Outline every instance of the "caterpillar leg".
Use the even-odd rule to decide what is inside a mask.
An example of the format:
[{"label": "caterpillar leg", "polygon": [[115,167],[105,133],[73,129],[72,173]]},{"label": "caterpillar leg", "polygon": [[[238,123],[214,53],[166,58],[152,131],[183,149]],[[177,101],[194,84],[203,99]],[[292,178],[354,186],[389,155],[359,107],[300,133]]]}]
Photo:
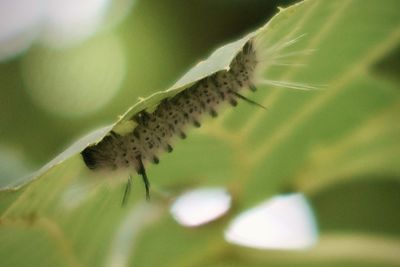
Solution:
[{"label": "caterpillar leg", "polygon": [[124,193],[122,201],[121,206],[125,206],[129,197],[131,190],[132,182],[132,178],[130,174],[128,178]]},{"label": "caterpillar leg", "polygon": [[173,151],[173,147],[169,144],[167,144],[166,149],[167,152],[170,153]]},{"label": "caterpillar leg", "polygon": [[232,98],[230,98],[229,101],[230,105],[234,107],[236,107],[238,103],[237,103],[236,99]]},{"label": "caterpillar leg", "polygon": [[143,158],[139,157],[137,159],[139,163],[139,167],[138,174],[140,174],[144,183],[146,192],[146,199],[149,200],[150,200],[150,183],[147,176],[143,163],[142,159]]},{"label": "caterpillar leg", "polygon": [[212,118],[213,117],[214,118],[218,116],[218,113],[212,108],[210,108],[210,112],[209,112]]}]

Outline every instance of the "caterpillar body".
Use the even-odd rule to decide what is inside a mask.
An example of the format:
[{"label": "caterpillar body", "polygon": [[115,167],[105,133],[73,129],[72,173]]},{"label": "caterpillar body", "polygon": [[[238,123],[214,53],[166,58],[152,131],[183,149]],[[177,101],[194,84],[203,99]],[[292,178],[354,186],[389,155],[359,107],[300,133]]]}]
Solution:
[{"label": "caterpillar body", "polygon": [[159,154],[164,151],[169,152],[173,150],[171,142],[174,137],[186,138],[185,129],[191,125],[199,128],[203,114],[208,114],[213,117],[217,117],[217,107],[226,102],[233,106],[237,106],[237,99],[241,99],[254,104],[258,104],[239,93],[247,88],[256,91],[253,81],[254,71],[257,65],[257,54],[254,47],[253,40],[249,40],[231,62],[229,70],[222,70],[197,82],[193,85],[177,94],[171,98],[165,99],[150,113],[144,110],[130,118],[138,124],[132,131],[125,135],[121,135],[113,131],[97,144],[86,148],[81,153],[87,167],[93,170],[106,169],[133,168],[143,179],[145,185],[147,198],[149,198],[149,182],[146,174],[145,167],[149,162],[159,164]]}]

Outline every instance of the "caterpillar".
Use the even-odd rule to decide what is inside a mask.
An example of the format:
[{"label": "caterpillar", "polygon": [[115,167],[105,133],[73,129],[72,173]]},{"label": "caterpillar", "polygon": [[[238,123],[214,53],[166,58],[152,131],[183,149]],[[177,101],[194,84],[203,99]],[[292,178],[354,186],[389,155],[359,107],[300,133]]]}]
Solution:
[{"label": "caterpillar", "polygon": [[[186,135],[185,131],[189,126],[200,127],[203,115],[208,114],[215,118],[218,114],[218,107],[227,102],[233,107],[238,104],[239,99],[266,109],[262,105],[244,96],[241,92],[247,89],[255,92],[256,71],[263,59],[257,52],[254,38],[250,38],[231,62],[228,70],[222,70],[200,80],[172,97],[163,100],[155,107],[154,111],[150,112],[143,110],[129,118],[136,123],[136,127],[127,134],[119,134],[112,131],[98,143],[88,147],[81,152],[84,161],[88,168],[93,170],[104,169],[113,170],[123,168],[132,168],[141,176],[145,186],[146,198],[150,199],[150,184],[145,167],[148,163],[159,164],[159,155],[163,152],[171,153],[173,149],[171,143],[176,136],[185,139]],[[310,89],[314,87],[295,83],[264,80],[257,82],[269,85],[299,89]],[[125,203],[131,187],[131,176],[129,176],[122,203]],[[298,38],[279,45],[275,50],[279,50],[296,42]]]}]

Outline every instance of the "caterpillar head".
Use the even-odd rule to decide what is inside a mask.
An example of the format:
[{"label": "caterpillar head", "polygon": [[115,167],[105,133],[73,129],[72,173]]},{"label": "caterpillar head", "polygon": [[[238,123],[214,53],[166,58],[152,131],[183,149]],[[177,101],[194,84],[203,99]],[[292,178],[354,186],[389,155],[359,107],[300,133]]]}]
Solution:
[{"label": "caterpillar head", "polygon": [[111,169],[115,168],[114,163],[113,149],[110,147],[111,143],[110,140],[112,139],[111,136],[106,136],[99,144],[85,148],[81,153],[82,156],[85,163],[88,168],[93,170],[102,169]]}]

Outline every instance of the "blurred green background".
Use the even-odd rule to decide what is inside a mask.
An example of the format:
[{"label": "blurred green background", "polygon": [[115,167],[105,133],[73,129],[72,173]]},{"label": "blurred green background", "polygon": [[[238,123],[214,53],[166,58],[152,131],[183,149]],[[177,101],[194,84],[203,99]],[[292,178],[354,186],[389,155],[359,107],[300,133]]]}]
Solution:
[{"label": "blurred green background", "polygon": [[[174,153],[162,156],[160,165],[147,168],[153,187],[152,203],[145,203],[141,182],[135,178],[131,201],[125,209],[119,208],[126,174],[95,174],[86,169],[79,155],[72,157],[21,189],[0,191],[0,266],[400,266],[400,260],[400,65],[400,2],[396,0],[374,1],[318,1],[311,1],[297,9],[297,13],[286,12],[264,36],[271,46],[287,36],[288,40],[306,34],[288,53],[313,48],[315,52],[283,61],[306,66],[278,66],[267,71],[266,78],[296,81],[320,85],[322,90],[306,92],[262,86],[252,98],[268,106],[267,113],[241,103],[235,110],[226,109],[217,120],[206,119],[201,129],[190,131],[188,140],[177,142]],[[98,127],[112,123],[140,98],[168,88],[191,67],[208,56],[213,50],[260,27],[278,11],[277,6],[286,6],[299,1],[223,0],[210,1],[92,0],[83,4],[79,1],[10,1],[0,2],[0,185],[5,186],[39,168],[84,134]],[[314,249],[299,252],[247,248],[227,243],[222,235],[234,218],[265,200],[286,192],[303,192],[310,204],[318,227],[319,243]],[[178,224],[169,213],[169,207],[181,192],[205,186],[225,187],[232,197],[231,209],[219,220],[198,228],[186,228]]]}]

